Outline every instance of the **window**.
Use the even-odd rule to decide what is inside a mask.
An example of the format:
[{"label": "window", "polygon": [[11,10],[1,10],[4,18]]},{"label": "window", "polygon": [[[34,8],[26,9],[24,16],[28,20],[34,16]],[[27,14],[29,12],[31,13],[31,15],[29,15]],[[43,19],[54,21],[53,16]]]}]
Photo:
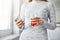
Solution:
[{"label": "window", "polygon": [[[12,0],[0,0],[0,36],[2,36],[2,35],[4,36],[4,35],[10,34],[11,33],[11,16],[13,16],[11,15],[12,14]],[[5,34],[3,35],[3,34]]]},{"label": "window", "polygon": [[56,12],[56,21],[59,25],[60,23],[60,0],[52,0],[54,1],[50,0],[55,6]]}]

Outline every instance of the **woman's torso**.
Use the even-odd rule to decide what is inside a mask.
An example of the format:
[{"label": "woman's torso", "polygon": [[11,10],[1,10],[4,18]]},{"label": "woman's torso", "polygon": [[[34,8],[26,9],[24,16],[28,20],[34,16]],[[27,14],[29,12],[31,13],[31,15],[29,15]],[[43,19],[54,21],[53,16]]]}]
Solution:
[{"label": "woman's torso", "polygon": [[31,18],[36,17],[36,16],[41,18],[42,19],[46,20],[47,22],[48,20],[48,11],[49,13],[48,9],[47,2],[44,2],[44,1],[40,3],[34,2],[28,4],[25,11],[25,26],[28,27],[30,26],[31,28],[31,23],[30,22]]},{"label": "woman's torso", "polygon": [[[43,25],[34,27],[31,26],[30,21],[31,18],[35,16],[33,15],[35,15],[47,21],[48,21],[48,11],[47,2],[42,2],[40,3],[34,2],[27,4],[26,9],[24,13],[25,13],[25,28],[22,33],[20,39],[27,40],[47,40],[47,32],[46,27],[45,29]],[[28,38],[27,39],[27,37],[28,37]]]}]

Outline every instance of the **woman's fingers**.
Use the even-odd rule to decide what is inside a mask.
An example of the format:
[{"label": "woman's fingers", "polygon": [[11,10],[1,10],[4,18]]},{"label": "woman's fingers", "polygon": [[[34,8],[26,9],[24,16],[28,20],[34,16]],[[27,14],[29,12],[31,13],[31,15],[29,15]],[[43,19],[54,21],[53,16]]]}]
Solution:
[{"label": "woman's fingers", "polygon": [[15,18],[15,22],[17,19],[19,18]]},{"label": "woman's fingers", "polygon": [[20,24],[18,23],[22,22],[22,20],[17,18],[15,20],[16,24]]},{"label": "woman's fingers", "polygon": [[42,20],[40,19],[35,19],[37,20],[34,19],[30,21],[33,22],[37,22]]},{"label": "woman's fingers", "polygon": [[23,25],[24,23],[24,21],[20,20],[16,23],[19,27],[19,25]]},{"label": "woman's fingers", "polygon": [[16,25],[20,26],[18,25],[23,25],[23,22],[21,22]]},{"label": "woman's fingers", "polygon": [[16,25],[20,28],[24,25],[24,21],[21,19],[16,18],[15,21]]},{"label": "woman's fingers", "polygon": [[35,24],[35,26],[42,25],[43,23],[42,19],[38,18],[34,19],[35,18],[31,19],[31,24]]},{"label": "woman's fingers", "polygon": [[38,25],[42,25],[43,24],[43,20],[39,20],[37,23]]},{"label": "woman's fingers", "polygon": [[19,20],[15,23],[18,24],[23,21],[21,20]]},{"label": "woman's fingers", "polygon": [[24,21],[20,22],[19,24],[16,24],[20,27],[18,28],[22,28],[23,24],[24,26]]}]

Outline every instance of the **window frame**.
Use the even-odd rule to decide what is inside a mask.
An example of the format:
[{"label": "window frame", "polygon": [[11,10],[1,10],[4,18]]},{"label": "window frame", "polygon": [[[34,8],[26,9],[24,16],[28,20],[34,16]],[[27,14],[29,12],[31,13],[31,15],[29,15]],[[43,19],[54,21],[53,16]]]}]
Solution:
[{"label": "window frame", "polygon": [[13,14],[14,16],[13,11],[13,0],[11,0],[11,12],[10,23],[10,29],[0,30],[0,37],[5,37],[5,36],[13,34]]}]

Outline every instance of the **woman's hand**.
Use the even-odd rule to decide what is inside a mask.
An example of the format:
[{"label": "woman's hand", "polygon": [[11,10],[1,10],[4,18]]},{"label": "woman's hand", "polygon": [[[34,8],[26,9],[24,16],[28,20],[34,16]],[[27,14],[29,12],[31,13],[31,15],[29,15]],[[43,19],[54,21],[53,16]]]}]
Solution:
[{"label": "woman's hand", "polygon": [[31,18],[31,25],[34,26],[38,26],[43,24],[43,20],[41,18],[37,17],[33,18]]},{"label": "woman's hand", "polygon": [[21,19],[16,18],[15,20],[16,24],[19,28],[22,28],[23,24],[24,26],[24,21]]}]

